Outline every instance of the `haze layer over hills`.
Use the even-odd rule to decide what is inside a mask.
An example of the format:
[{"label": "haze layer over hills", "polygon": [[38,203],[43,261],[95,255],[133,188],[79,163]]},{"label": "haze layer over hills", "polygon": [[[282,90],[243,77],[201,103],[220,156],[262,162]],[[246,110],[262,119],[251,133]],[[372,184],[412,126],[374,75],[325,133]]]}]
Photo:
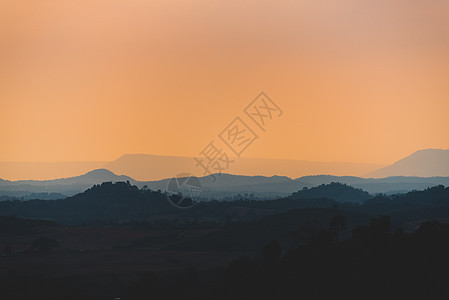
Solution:
[{"label": "haze layer over hills", "polygon": [[[439,185],[449,186],[449,177],[406,177],[402,176],[383,178],[364,178],[348,176],[334,176],[328,175],[306,176],[293,179],[283,176],[250,176],[226,174],[215,174],[199,178],[202,190],[201,199],[230,199],[244,195],[255,198],[268,199],[286,196],[304,188],[309,188],[334,182],[338,182],[362,189],[372,194],[381,193],[389,194],[423,189]],[[77,177],[43,181],[26,180],[22,181],[14,181],[0,180],[0,199],[7,200],[12,198],[25,199],[55,199],[80,193],[94,185],[106,182],[128,182],[141,188],[146,186],[150,189],[166,191],[172,178],[154,181],[138,181],[128,176],[119,176],[106,169],[98,169]]]},{"label": "haze layer over hills", "polygon": [[[350,176],[380,178],[394,176],[418,176],[422,177],[443,176],[449,176],[449,150],[428,149],[418,151],[388,166],[366,163],[332,162],[320,162],[300,160],[267,159],[257,158],[234,158],[228,169],[221,172],[252,176],[256,175],[271,176],[278,175],[296,178],[303,176],[328,174],[338,176]],[[126,154],[113,161],[106,162],[0,162],[0,178],[10,180],[42,180],[75,177],[96,169],[105,168],[115,173],[129,176],[136,180],[144,181],[155,180],[160,180],[173,177],[180,173],[190,173],[196,176],[204,176],[204,170],[190,157],[152,155],[148,154]],[[218,170],[211,169],[211,173],[219,173]]]}]

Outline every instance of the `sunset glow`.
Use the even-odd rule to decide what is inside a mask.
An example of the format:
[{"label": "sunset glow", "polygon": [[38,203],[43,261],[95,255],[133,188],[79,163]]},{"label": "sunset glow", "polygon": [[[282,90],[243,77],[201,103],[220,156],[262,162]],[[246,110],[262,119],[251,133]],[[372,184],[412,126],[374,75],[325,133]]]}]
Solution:
[{"label": "sunset glow", "polygon": [[255,1],[104,1],[13,1],[5,0],[0,11],[0,161],[110,161],[126,153],[142,153],[162,155],[195,156],[263,90],[284,110],[283,116],[274,122],[245,153],[243,157],[360,162],[389,164],[417,150],[427,148],[449,148],[449,6],[447,1],[354,1]]}]

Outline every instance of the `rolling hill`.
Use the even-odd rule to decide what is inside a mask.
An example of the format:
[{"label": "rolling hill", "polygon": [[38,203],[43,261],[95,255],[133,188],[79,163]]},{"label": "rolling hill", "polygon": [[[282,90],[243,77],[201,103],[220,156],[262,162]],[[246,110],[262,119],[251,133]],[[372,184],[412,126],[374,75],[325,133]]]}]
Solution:
[{"label": "rolling hill", "polygon": [[[349,176],[334,176],[328,175],[306,176],[294,179],[284,176],[250,176],[226,174],[216,174],[199,178],[203,191],[201,196],[204,198],[215,199],[231,198],[237,195],[253,194],[253,197],[268,199],[287,196],[304,188],[310,188],[334,182],[346,184],[356,188],[362,189],[372,194],[381,193],[389,194],[414,190],[419,190],[438,185],[449,186],[449,177],[408,177],[402,176],[383,178],[364,178]],[[98,169],[79,176],[61,179],[41,181],[27,180],[14,181],[0,180],[0,196],[7,196],[27,199],[31,199],[33,193],[47,193],[46,197],[52,200],[51,193],[57,193],[68,196],[82,192],[96,184],[104,182],[112,182],[127,181],[141,188],[145,185],[152,190],[166,190],[171,178],[154,181],[138,181],[128,176],[117,175],[107,169]]]}]

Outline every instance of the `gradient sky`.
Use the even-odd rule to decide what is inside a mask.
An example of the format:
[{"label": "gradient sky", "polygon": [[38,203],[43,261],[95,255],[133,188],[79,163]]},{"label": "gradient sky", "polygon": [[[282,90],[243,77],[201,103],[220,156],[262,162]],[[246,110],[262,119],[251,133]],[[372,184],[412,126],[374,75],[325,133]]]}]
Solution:
[{"label": "gradient sky", "polygon": [[265,133],[244,152],[245,157],[300,159],[304,160],[391,163],[417,150],[427,148],[449,148],[449,2],[445,0],[421,1],[414,0],[236,1],[177,1],[81,0],[73,1],[1,0],[0,16],[0,161],[108,161],[126,153],[195,156],[231,122],[260,91],[265,91],[284,111],[283,116],[270,124]]}]

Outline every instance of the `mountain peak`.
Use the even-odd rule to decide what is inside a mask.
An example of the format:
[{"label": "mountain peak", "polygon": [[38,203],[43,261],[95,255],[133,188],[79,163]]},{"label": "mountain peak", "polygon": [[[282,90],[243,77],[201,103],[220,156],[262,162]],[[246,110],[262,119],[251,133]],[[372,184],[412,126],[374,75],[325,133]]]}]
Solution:
[{"label": "mountain peak", "polygon": [[445,176],[449,176],[449,149],[423,149],[417,151],[406,157],[397,161],[391,165],[369,173],[365,174],[365,177],[372,177],[377,178],[381,177],[402,176],[419,176],[424,177]]},{"label": "mountain peak", "polygon": [[75,178],[78,178],[78,180],[93,180],[101,182],[108,181],[127,181],[134,182],[134,179],[128,176],[124,175],[118,175],[107,169],[101,168],[103,169],[96,169]]},{"label": "mountain peak", "polygon": [[91,171],[90,171],[80,176],[105,176],[103,175],[110,176],[117,176],[116,174],[106,169],[96,169]]}]

